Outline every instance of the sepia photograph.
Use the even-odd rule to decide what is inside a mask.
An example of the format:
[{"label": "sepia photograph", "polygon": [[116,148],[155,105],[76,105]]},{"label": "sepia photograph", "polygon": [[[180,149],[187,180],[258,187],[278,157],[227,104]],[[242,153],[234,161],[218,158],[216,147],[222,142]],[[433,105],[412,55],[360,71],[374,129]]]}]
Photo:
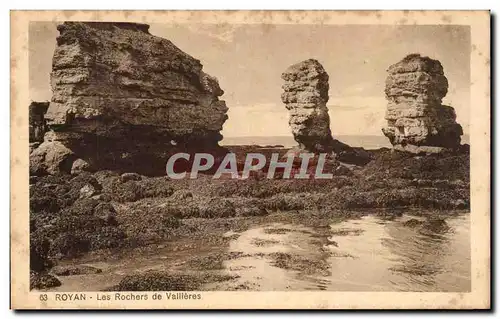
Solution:
[{"label": "sepia photograph", "polygon": [[[250,20],[220,13],[221,22],[199,19],[135,19],[132,12],[111,18],[75,19],[76,15],[24,16],[23,81],[12,86],[26,96],[14,108],[26,118],[25,131],[14,136],[23,166],[18,184],[26,202],[16,214],[27,217],[13,224],[23,238],[25,267],[16,271],[34,301],[55,302],[152,302],[159,291],[164,301],[183,301],[193,306],[211,292],[246,293],[381,293],[440,293],[447,298],[455,293],[461,297],[435,307],[465,308],[472,304],[480,308],[489,307],[489,186],[489,171],[489,45],[489,35],[476,42],[473,25],[478,21],[489,29],[489,12],[441,13],[439,23],[417,23],[420,15],[409,12],[372,12],[361,14],[330,12],[337,22],[304,19],[298,22],[247,15]],[[406,307],[395,299],[378,304],[382,308]],[[488,59],[487,64],[475,69],[473,61]],[[317,301],[330,309],[327,295]],[[478,302],[465,301],[466,295],[474,295]],[[389,22],[398,13],[397,23]]]}]

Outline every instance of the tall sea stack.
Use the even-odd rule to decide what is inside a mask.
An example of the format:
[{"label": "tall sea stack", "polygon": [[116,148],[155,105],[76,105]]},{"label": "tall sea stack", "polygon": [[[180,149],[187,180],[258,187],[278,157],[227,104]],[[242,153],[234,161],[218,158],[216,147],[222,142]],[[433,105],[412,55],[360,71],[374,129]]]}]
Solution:
[{"label": "tall sea stack", "polygon": [[298,144],[298,151],[302,151],[314,153],[329,153],[339,160],[346,163],[363,165],[370,161],[370,155],[362,149],[353,148],[333,138],[330,127],[330,118],[328,112],[327,103],[329,99],[329,76],[321,64],[316,59],[309,59],[289,66],[282,74],[282,78],[285,82],[282,87],[284,91],[281,96],[282,101],[290,113],[289,123],[295,140]]},{"label": "tall sea stack", "polygon": [[423,57],[418,54],[410,54],[401,61],[389,67],[385,93],[388,104],[386,115],[387,126],[382,129],[384,135],[388,137],[394,149],[416,153],[436,153],[446,149],[457,149],[460,145],[461,137],[463,133],[462,128],[456,121],[456,114],[452,107],[440,104],[447,93],[448,87],[448,81],[444,74],[441,63],[428,57]]},{"label": "tall sea stack", "polygon": [[282,87],[284,91],[281,98],[286,107],[289,111],[290,117],[289,123],[295,140],[299,143],[299,147],[312,152],[325,150],[332,144],[332,137],[330,127],[330,120],[326,104],[329,98],[328,94],[329,86],[328,82],[329,76],[320,63],[317,60],[309,59],[291,66],[281,75],[285,82]]}]

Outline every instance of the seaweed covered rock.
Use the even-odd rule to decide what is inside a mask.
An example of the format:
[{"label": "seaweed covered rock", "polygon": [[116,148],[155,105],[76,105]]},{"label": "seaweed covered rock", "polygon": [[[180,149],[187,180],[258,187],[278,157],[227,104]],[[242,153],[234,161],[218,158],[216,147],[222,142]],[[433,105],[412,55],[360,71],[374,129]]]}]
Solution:
[{"label": "seaweed covered rock", "polygon": [[146,273],[129,275],[123,278],[118,285],[114,286],[109,290],[116,291],[177,291],[194,290],[200,286],[199,279],[188,275],[173,274],[168,272],[155,272],[151,271]]},{"label": "seaweed covered rock", "polygon": [[125,234],[118,226],[116,219],[116,212],[110,203],[86,196],[82,196],[82,189],[87,190],[91,189],[93,194],[101,192],[102,187],[94,177],[87,172],[73,177],[69,175],[51,175],[38,178],[30,189],[30,269],[37,272],[42,272],[53,266],[52,260],[67,257],[74,257],[92,250],[107,248],[116,248],[124,245]]},{"label": "seaweed covered rock", "polygon": [[61,286],[61,282],[55,277],[53,275],[31,271],[30,272],[30,289],[44,289]]},{"label": "seaweed covered rock", "polygon": [[76,175],[82,173],[91,169],[89,164],[85,161],[81,159],[77,159],[72,163],[71,170],[72,171],[70,171],[72,175]]},{"label": "seaweed covered rock", "polygon": [[102,273],[102,269],[90,266],[84,265],[68,265],[66,266],[56,266],[51,269],[51,273],[57,276],[69,276],[78,275],[93,274],[97,274]]},{"label": "seaweed covered rock", "polygon": [[452,107],[440,104],[447,93],[448,87],[448,81],[444,74],[443,68],[440,62],[427,57],[423,57],[418,54],[410,54],[401,61],[389,67],[386,83],[385,94],[388,101],[386,116],[387,126],[382,129],[384,135],[388,137],[395,149],[416,153],[436,153],[446,149],[456,149],[460,147],[462,128],[456,121],[456,114]]},{"label": "seaweed covered rock", "polygon": [[36,272],[41,272],[51,267],[52,264],[48,257],[49,250],[50,248],[50,244],[49,240],[45,237],[38,234],[30,234],[30,269]]},{"label": "seaweed covered rock", "polygon": [[194,274],[162,271],[149,271],[142,273],[137,273],[125,276],[119,283],[119,284],[104,290],[109,291],[191,291],[200,289],[204,284],[212,282],[220,282],[235,279],[235,276],[212,273]]},{"label": "seaweed covered rock", "polygon": [[123,230],[127,237],[128,245],[133,247],[138,246],[142,246],[160,242],[168,238],[175,229],[181,226],[181,223],[174,210],[170,209],[170,207],[141,207],[137,209],[133,209],[123,213],[120,220],[121,222],[120,229]]}]

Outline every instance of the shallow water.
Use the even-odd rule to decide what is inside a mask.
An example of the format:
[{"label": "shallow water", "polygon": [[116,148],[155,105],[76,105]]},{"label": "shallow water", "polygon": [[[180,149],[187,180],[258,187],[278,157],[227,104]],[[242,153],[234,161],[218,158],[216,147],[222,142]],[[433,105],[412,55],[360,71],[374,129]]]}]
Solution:
[{"label": "shallow water", "polygon": [[405,216],[391,221],[372,216],[331,225],[329,232],[320,237],[314,229],[283,224],[275,224],[252,229],[241,234],[229,247],[230,251],[243,251],[252,255],[242,258],[225,261],[225,270],[239,276],[238,285],[223,283],[216,284],[218,289],[244,287],[248,289],[271,290],[300,290],[387,291],[470,291],[470,261],[469,214],[446,219],[446,223],[438,222],[426,222],[424,218]]},{"label": "shallow water", "polygon": [[[89,263],[103,269],[103,274],[61,277],[63,286],[54,289],[59,291],[80,290],[98,290],[116,283],[126,274],[151,270],[172,270],[201,275],[206,272],[232,275],[234,279],[202,285],[201,290],[320,290],[343,291],[438,291],[463,292],[470,291],[470,260],[469,213],[431,221],[426,218],[407,215],[391,220],[371,215],[319,228],[312,228],[294,224],[276,223],[257,225],[241,233],[229,232],[224,235],[228,238],[229,245],[205,247],[199,243],[191,250],[173,252],[167,249],[160,249],[153,254],[143,255],[133,259],[109,261],[105,263]],[[219,266],[193,269],[190,261],[194,256],[197,260],[221,258]]]},{"label": "shallow water", "polygon": [[333,230],[346,229],[360,229],[364,231],[356,236],[351,235],[343,236],[332,236],[331,240],[337,241],[337,247],[328,245],[335,253],[350,254],[351,258],[330,257],[329,262],[332,267],[332,273],[329,277],[330,287],[336,290],[382,290],[415,291],[470,291],[470,251],[469,228],[469,215],[463,215],[458,217],[447,219],[445,225],[428,223],[411,227],[410,217],[406,216],[395,221],[384,221],[371,217],[366,217],[359,221],[351,221],[332,227]]}]

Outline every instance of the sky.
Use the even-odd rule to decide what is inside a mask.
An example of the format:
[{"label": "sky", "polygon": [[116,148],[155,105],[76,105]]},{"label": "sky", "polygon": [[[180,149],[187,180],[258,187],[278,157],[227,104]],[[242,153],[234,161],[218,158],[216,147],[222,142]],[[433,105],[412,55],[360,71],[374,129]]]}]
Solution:
[{"label": "sky", "polygon": [[[227,137],[250,136],[289,136],[288,113],[280,98],[282,81],[281,74],[289,65],[311,58],[318,59],[329,75],[330,86],[328,107],[331,120],[331,127],[333,135],[382,135],[381,129],[385,124],[384,116],[387,103],[384,94],[385,80],[388,66],[397,62],[410,53],[416,53],[440,60],[449,83],[449,91],[442,104],[454,106],[457,114],[457,120],[463,127],[466,135],[469,131],[470,89],[470,29],[466,26],[440,25],[425,26],[409,25],[274,25],[267,24],[239,25],[151,24],[150,33],[170,40],[182,50],[201,61],[205,72],[218,78],[221,87],[226,93],[220,98],[227,102],[229,118],[224,125],[222,134]],[[32,100],[50,100],[51,95],[49,75],[58,32],[52,22],[38,22],[30,25],[29,43],[30,51],[30,96]]]}]

